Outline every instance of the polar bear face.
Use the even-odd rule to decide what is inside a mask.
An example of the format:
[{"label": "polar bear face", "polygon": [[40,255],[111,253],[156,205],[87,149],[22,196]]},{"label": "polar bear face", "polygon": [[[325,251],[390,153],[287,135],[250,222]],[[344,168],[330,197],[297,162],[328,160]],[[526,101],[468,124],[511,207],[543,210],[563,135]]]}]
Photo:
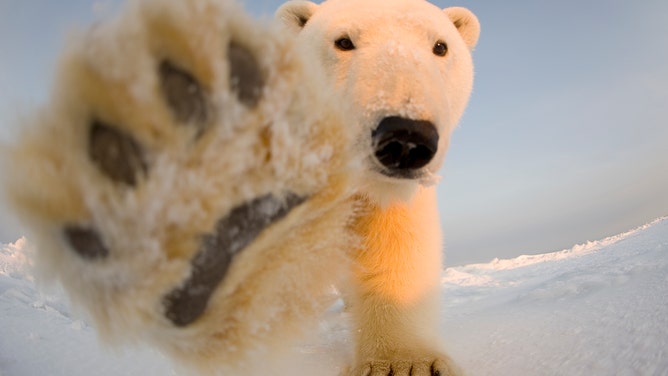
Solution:
[{"label": "polar bear face", "polygon": [[373,186],[384,185],[384,190],[430,182],[442,164],[451,134],[463,112],[472,89],[473,67],[470,52],[477,42],[480,28],[477,18],[465,8],[451,8],[441,9],[423,0],[328,0],[319,5],[306,1],[289,1],[278,10],[277,15],[292,29],[298,32],[300,43],[315,54],[321,62],[341,98],[347,101],[358,122],[354,125],[361,147],[372,147],[368,162]]}]

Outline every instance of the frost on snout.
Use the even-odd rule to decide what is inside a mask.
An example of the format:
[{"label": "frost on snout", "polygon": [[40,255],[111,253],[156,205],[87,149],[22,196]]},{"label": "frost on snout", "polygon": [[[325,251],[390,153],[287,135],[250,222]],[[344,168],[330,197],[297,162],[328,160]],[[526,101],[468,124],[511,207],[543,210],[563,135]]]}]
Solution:
[{"label": "frost on snout", "polygon": [[432,161],[438,150],[439,135],[433,123],[425,120],[416,120],[393,116],[384,118],[372,133],[372,138],[374,157],[382,167],[380,172],[390,177],[406,179],[414,179],[420,176],[420,171]]}]

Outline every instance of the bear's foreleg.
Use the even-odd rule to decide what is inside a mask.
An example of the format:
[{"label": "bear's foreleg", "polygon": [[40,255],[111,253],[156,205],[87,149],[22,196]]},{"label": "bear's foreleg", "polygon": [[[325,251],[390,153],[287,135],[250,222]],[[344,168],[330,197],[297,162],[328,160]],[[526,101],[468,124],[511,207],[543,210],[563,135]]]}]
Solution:
[{"label": "bear's foreleg", "polygon": [[354,287],[351,308],[355,322],[356,356],[353,367],[349,371],[351,375],[459,375],[460,371],[442,350],[437,333],[439,306],[439,280],[442,262],[441,238],[436,201],[435,188],[420,188],[410,202],[397,202],[384,209],[362,198],[364,208],[354,227],[362,239],[363,245],[355,255]]},{"label": "bear's foreleg", "polygon": [[61,283],[74,303],[87,312],[101,339],[118,343],[146,342],[200,374],[248,374],[247,368],[264,363],[272,352],[288,348],[285,342],[328,307],[330,286],[347,267],[345,255],[350,239],[345,229],[351,211],[347,194],[354,174],[347,123],[318,69],[277,26],[249,19],[237,5],[227,0],[146,0],[129,2],[117,18],[99,24],[69,42],[60,63],[51,97],[42,109],[25,122],[14,144],[3,149],[4,189],[36,249],[36,262],[43,275]]}]

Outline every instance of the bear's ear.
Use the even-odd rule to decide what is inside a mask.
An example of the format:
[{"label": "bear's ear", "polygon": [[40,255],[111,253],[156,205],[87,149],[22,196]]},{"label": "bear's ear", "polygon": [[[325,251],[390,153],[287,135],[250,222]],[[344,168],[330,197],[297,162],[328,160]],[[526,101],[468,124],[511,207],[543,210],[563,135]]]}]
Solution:
[{"label": "bear's ear", "polygon": [[456,27],[468,47],[472,50],[477,43],[480,33],[480,24],[476,16],[468,9],[460,7],[450,7],[443,10]]},{"label": "bear's ear", "polygon": [[289,29],[298,32],[305,26],[318,7],[318,5],[309,1],[300,1],[292,0],[294,1],[289,1],[284,4],[277,10],[276,15]]}]

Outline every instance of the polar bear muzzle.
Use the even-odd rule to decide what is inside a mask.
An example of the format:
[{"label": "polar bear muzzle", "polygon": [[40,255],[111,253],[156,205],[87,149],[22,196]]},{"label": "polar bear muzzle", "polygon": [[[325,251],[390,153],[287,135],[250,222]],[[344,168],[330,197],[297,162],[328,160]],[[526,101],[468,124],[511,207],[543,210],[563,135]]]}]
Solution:
[{"label": "polar bear muzzle", "polygon": [[438,150],[439,135],[433,123],[425,120],[415,120],[394,116],[383,118],[376,129],[372,131],[372,139],[375,158],[383,167],[382,174],[392,177],[407,179],[417,178],[417,172],[431,162]]}]

